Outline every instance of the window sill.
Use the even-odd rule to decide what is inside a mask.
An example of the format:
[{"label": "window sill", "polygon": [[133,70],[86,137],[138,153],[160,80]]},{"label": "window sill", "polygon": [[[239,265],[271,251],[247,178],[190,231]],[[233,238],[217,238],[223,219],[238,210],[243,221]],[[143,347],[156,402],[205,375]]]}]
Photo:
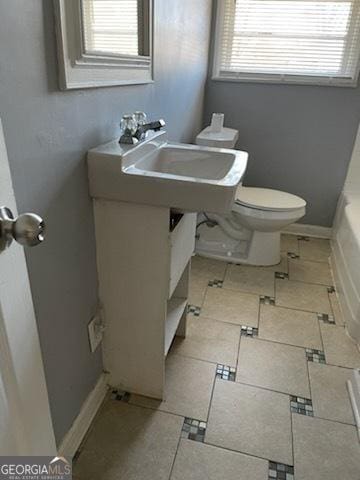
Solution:
[{"label": "window sill", "polygon": [[291,78],[288,77],[284,78],[256,77],[250,76],[225,76],[213,75],[211,78],[212,81],[228,82],[235,83],[245,83],[266,84],[310,86],[333,87],[339,87],[356,88],[358,84],[357,80],[350,79],[348,80],[343,80],[317,79],[306,77],[295,76]]}]

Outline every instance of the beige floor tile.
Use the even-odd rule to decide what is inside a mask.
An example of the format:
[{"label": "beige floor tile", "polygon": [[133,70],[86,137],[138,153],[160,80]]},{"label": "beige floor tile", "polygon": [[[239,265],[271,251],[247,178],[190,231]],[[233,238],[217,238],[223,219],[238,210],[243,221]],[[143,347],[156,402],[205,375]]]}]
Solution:
[{"label": "beige floor tile", "polygon": [[236,366],[237,355],[240,337],[240,327],[235,325],[228,324],[207,318],[202,315],[199,317],[193,317],[189,316],[187,334],[186,338],[177,337],[171,349],[173,353],[222,364],[230,366]]},{"label": "beige floor tile", "polygon": [[325,285],[333,285],[333,280],[329,263],[323,262],[324,263],[305,260],[297,259],[289,259],[289,279],[295,281],[310,283],[320,284]]},{"label": "beige floor tile", "polygon": [[320,333],[319,323],[315,313],[306,312],[273,306],[267,305],[261,305],[260,310],[259,333],[259,338],[263,339],[292,345],[320,350],[323,349]]},{"label": "beige floor tile", "polygon": [[202,257],[196,255],[192,257],[191,270],[192,274],[197,278],[205,278],[207,281],[216,279],[223,280],[227,264],[226,262],[210,259]]},{"label": "beige floor tile", "polygon": [[336,292],[329,294],[330,303],[332,308],[333,314],[337,325],[342,326],[346,325],[345,324],[344,319],[341,309],[339,301]]},{"label": "beige floor tile", "polygon": [[134,406],[119,401],[109,400],[95,420],[92,430],[86,442],[74,469],[74,476],[80,480],[141,480],[145,478],[161,480],[167,480],[170,474],[183,422],[181,417]]},{"label": "beige floor tile", "polygon": [[206,435],[205,442],[218,446],[260,457],[282,463],[292,465],[291,420],[289,410],[289,397],[286,395],[233,382],[218,380],[216,382]]},{"label": "beige floor tile", "polygon": [[328,292],[326,287],[321,285],[316,285],[279,279],[276,279],[276,305],[289,308],[320,313],[332,314],[332,312],[328,296]]},{"label": "beige floor tile", "polygon": [[274,297],[274,271],[259,267],[255,267],[235,265],[229,265],[225,276],[224,287],[235,290]]},{"label": "beige floor tile", "polygon": [[189,303],[200,307],[202,306],[207,288],[208,284],[208,280],[201,278],[196,278],[195,276],[191,275],[190,281],[189,294]]},{"label": "beige floor tile", "polygon": [[171,480],[266,480],[268,476],[268,462],[265,460],[249,456],[200,443],[187,440],[181,440],[177,454],[171,478]]},{"label": "beige floor tile", "polygon": [[330,255],[331,251],[330,241],[326,239],[310,238],[309,241],[299,241],[299,248],[300,258],[304,260],[310,260],[322,262],[327,262]]},{"label": "beige floor tile", "polygon": [[202,306],[207,287],[210,280],[223,280],[225,274],[227,263],[198,256],[192,257],[191,270],[190,286],[189,303],[198,306]]},{"label": "beige floor tile", "polygon": [[289,252],[297,254],[299,253],[298,239],[296,235],[286,234],[282,234],[281,237],[281,251],[287,253]]},{"label": "beige floor tile", "polygon": [[354,417],[350,401],[346,383],[351,377],[351,370],[339,367],[309,362],[308,366],[309,368],[310,381],[314,411],[315,415],[322,418],[352,424],[354,424]]},{"label": "beige floor tile", "polygon": [[131,395],[130,403],[138,405],[152,408],[200,420],[206,421],[208,413],[211,395],[215,375],[216,365],[207,362],[178,355],[170,354],[167,359],[166,364],[166,379],[164,400],[160,401],[136,395]]},{"label": "beige floor tile", "polygon": [[326,362],[330,364],[350,368],[360,368],[360,353],[355,343],[346,333],[345,329],[342,327],[321,323],[320,326],[323,340]]},{"label": "beige floor tile", "polygon": [[242,337],[240,347],[237,370],[236,381],[302,397],[310,398],[310,393],[307,369],[307,363],[304,349],[297,347],[250,338]]},{"label": "beige floor tile", "polygon": [[202,314],[207,317],[216,319],[225,322],[233,323],[239,325],[244,325],[256,327],[258,326],[259,307],[259,295],[245,293],[224,288],[209,288],[206,293],[205,300],[203,305]]},{"label": "beige floor tile", "polygon": [[325,420],[315,418],[307,417],[303,415],[293,414],[293,426],[295,469],[296,480],[360,480],[360,446],[355,427]]}]

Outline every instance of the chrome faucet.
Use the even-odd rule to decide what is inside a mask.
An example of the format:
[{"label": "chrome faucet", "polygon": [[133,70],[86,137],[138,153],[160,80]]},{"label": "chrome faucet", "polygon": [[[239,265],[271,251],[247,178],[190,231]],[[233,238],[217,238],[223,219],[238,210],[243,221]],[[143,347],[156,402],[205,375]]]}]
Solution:
[{"label": "chrome faucet", "polygon": [[136,112],[132,115],[124,115],[122,118],[120,126],[121,126],[122,134],[120,138],[119,143],[124,144],[135,144],[145,139],[146,138],[146,134],[149,130],[158,131],[166,125],[164,120],[162,119],[152,122],[146,123],[146,114],[143,112]]}]

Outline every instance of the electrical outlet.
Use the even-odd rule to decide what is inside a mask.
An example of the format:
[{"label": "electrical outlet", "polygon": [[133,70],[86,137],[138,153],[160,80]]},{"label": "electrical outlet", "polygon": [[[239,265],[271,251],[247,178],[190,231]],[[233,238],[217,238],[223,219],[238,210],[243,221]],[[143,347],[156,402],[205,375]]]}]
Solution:
[{"label": "electrical outlet", "polygon": [[98,314],[92,318],[88,325],[88,333],[90,345],[90,348],[91,352],[95,352],[98,346],[101,342],[103,338],[104,326],[102,322],[101,316]]}]

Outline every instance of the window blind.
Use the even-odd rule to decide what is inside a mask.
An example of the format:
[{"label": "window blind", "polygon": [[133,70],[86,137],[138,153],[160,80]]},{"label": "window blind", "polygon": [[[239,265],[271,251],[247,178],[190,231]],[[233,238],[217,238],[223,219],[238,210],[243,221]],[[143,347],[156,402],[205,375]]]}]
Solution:
[{"label": "window blind", "polygon": [[138,13],[138,0],[82,0],[83,37],[85,53],[92,54],[117,55],[139,55]]},{"label": "window blind", "polygon": [[357,78],[358,72],[360,41],[360,0],[221,0],[217,42],[216,75],[221,77],[258,78],[284,80],[291,77],[322,79],[328,83],[338,80],[353,81]]}]

